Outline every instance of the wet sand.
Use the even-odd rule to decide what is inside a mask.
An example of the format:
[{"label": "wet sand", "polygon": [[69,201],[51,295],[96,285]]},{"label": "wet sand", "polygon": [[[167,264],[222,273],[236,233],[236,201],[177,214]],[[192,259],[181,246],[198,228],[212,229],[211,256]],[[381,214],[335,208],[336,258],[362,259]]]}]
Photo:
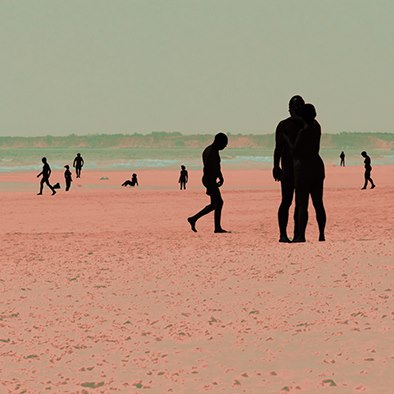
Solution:
[{"label": "wet sand", "polygon": [[[39,197],[36,173],[0,173],[1,222],[0,329],[0,393],[88,393],[92,392],[213,393],[327,393],[392,393],[394,383],[393,311],[394,247],[394,166],[375,166],[372,175],[377,189],[361,191],[364,170],[360,167],[326,167],[325,203],[328,217],[326,242],[317,242],[317,227],[311,206],[306,244],[278,244],[277,210],[280,198],[280,185],[272,180],[271,170],[223,170],[225,181],[222,191],[224,200],[223,225],[231,234],[213,234],[213,216],[207,216],[197,223],[198,234],[192,232],[185,219],[207,204],[208,200],[200,183],[201,172],[190,171],[190,182],[186,191],[178,191],[178,170],[147,170],[138,172],[139,188],[123,188],[119,185],[130,176],[130,172],[102,172],[85,170],[68,193],[61,189],[53,198],[47,188]],[[55,172],[51,180],[63,183],[62,172]]]}]

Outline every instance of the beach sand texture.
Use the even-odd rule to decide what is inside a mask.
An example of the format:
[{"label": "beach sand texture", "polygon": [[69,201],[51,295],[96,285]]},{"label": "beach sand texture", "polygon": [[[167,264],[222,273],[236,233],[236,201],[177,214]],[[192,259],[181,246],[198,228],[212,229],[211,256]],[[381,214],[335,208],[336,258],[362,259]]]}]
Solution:
[{"label": "beach sand texture", "polygon": [[[192,233],[186,219],[209,202],[200,183],[201,172],[191,171],[188,191],[178,191],[178,171],[152,170],[138,171],[139,188],[123,188],[119,185],[130,176],[129,172],[84,171],[68,193],[61,189],[55,197],[44,187],[44,196],[37,196],[38,182],[34,173],[9,173],[1,175],[0,386],[0,393],[106,393],[110,392],[133,393],[233,393],[393,393],[394,385],[393,293],[394,289],[394,204],[393,167],[375,166],[372,175],[377,185],[375,190],[360,191],[363,182],[363,167],[327,167],[325,198],[328,220],[325,242],[319,243],[313,208],[309,209],[306,244],[278,244],[277,210],[280,200],[280,185],[272,180],[271,170],[223,170],[225,181],[222,191],[224,200],[223,225],[231,234],[213,234],[213,218],[211,214],[197,223],[198,233]],[[61,175],[54,174],[53,182],[62,181]]]}]

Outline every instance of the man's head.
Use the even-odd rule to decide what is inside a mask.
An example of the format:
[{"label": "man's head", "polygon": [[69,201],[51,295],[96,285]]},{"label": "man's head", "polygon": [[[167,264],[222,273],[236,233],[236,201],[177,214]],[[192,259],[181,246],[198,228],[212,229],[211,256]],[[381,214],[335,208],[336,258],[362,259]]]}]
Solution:
[{"label": "man's head", "polygon": [[228,139],[227,135],[221,132],[215,135],[214,143],[213,144],[220,150],[224,149],[227,145],[228,143]]},{"label": "man's head", "polygon": [[45,164],[47,161],[46,157],[43,157],[42,160],[43,163]]},{"label": "man's head", "polygon": [[184,170],[185,170],[186,167],[183,165],[181,165],[181,169]]},{"label": "man's head", "polygon": [[65,165],[64,168],[66,168],[68,170],[69,169],[69,165]]},{"label": "man's head", "polygon": [[79,153],[77,153],[77,156],[80,157],[82,155]]},{"label": "man's head", "polygon": [[302,107],[305,103],[304,99],[300,96],[298,95],[296,95],[292,97],[289,102],[289,111],[291,115],[291,116],[298,115],[298,110],[299,112],[300,107]]},{"label": "man's head", "polygon": [[366,157],[367,156],[367,152],[366,151],[362,151],[361,154],[361,156]]}]

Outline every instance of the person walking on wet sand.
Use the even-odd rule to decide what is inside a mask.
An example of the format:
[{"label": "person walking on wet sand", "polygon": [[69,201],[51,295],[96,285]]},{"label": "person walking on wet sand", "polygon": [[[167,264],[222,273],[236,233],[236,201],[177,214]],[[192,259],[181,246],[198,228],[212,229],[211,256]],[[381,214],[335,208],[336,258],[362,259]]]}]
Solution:
[{"label": "person walking on wet sand", "polygon": [[214,142],[205,149],[202,154],[203,164],[203,174],[202,183],[207,189],[206,193],[210,198],[210,204],[205,207],[200,211],[187,219],[191,227],[192,231],[197,232],[196,226],[196,222],[202,217],[213,211],[214,211],[214,226],[215,224],[214,233],[226,233],[228,232],[221,227],[221,214],[223,205],[223,201],[221,196],[220,189],[224,182],[224,179],[221,170],[220,162],[221,162],[219,151],[224,149],[228,143],[228,137],[223,133],[217,133],[214,139]]},{"label": "person walking on wet sand", "polygon": [[340,155],[340,166],[346,167],[345,166],[345,153],[342,151]]},{"label": "person walking on wet sand", "polygon": [[371,160],[366,151],[362,151],[364,152],[361,152],[361,156],[363,156],[365,160],[364,161],[365,171],[364,175],[365,181],[364,185],[361,189],[361,190],[365,190],[367,187],[369,181],[371,184],[371,189],[374,189],[376,186],[373,181],[371,177],[371,173],[372,169],[371,164]]},{"label": "person walking on wet sand", "polygon": [[131,179],[132,180],[127,180],[121,185],[124,186],[129,186],[134,187],[135,185],[140,186],[138,185],[137,174],[135,173],[133,173]]},{"label": "person walking on wet sand", "polygon": [[73,167],[75,168],[76,172],[76,177],[79,178],[80,178],[82,168],[84,164],[84,161],[80,153],[77,153],[77,155],[74,160],[73,163]]},{"label": "person walking on wet sand", "polygon": [[[278,221],[280,233],[279,242],[290,243],[287,233],[289,210],[292,203],[295,189],[292,150],[287,142],[288,139],[291,144],[294,144],[298,132],[303,126],[303,122],[297,114],[297,110],[304,104],[304,100],[301,96],[297,95],[291,98],[289,102],[289,110],[290,116],[279,123],[276,129],[275,138],[276,143],[273,158],[274,163],[273,170],[273,178],[281,183],[281,202],[278,211]],[[297,205],[294,211],[294,238],[297,237],[295,224],[297,215]]]},{"label": "person walking on wet sand", "polygon": [[66,165],[63,167],[67,169],[65,170],[64,174],[66,185],[66,189],[64,190],[68,191],[70,189],[72,180],[72,174],[70,170],[69,169],[69,165]]},{"label": "person walking on wet sand", "polygon": [[186,189],[186,184],[188,181],[188,171],[187,171],[185,166],[183,164],[181,167],[179,182],[180,184],[180,190],[182,190],[182,187],[185,191]]},{"label": "person walking on wet sand", "polygon": [[51,170],[46,158],[44,156],[42,159],[43,167],[42,172],[40,172],[37,176],[37,178],[41,176],[42,176],[42,178],[40,182],[40,191],[37,195],[42,195],[44,182],[51,190],[53,195],[57,194],[56,193],[55,189],[53,187],[49,182],[49,178],[51,174]]}]

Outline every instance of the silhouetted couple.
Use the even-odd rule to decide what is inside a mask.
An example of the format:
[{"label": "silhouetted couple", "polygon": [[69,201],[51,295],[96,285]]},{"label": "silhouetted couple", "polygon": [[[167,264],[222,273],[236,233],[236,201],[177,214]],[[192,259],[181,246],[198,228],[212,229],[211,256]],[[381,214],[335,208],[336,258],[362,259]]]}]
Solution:
[{"label": "silhouetted couple", "polygon": [[133,173],[131,177],[131,180],[127,180],[121,185],[124,186],[129,186],[134,187],[135,185],[140,186],[138,185],[137,174],[135,173]]},{"label": "silhouetted couple", "polygon": [[316,113],[313,104],[306,104],[301,96],[293,96],[289,103],[290,117],[280,122],[276,130],[276,144],[274,152],[274,161],[273,176],[275,180],[281,182],[282,200],[278,212],[278,218],[280,233],[279,242],[291,242],[287,234],[287,229],[289,210],[293,200],[294,190],[296,197],[296,204],[294,212],[294,234],[292,242],[305,242],[305,233],[308,220],[308,212],[309,196],[311,196],[316,213],[319,230],[319,241],[325,241],[325,233],[326,215],[323,202],[323,186],[325,175],[324,164],[319,154],[321,133],[321,127],[315,119]]},{"label": "silhouetted couple", "polygon": [[223,205],[223,201],[221,196],[220,189],[224,182],[224,179],[221,170],[219,151],[224,149],[228,143],[228,137],[223,133],[219,133],[214,137],[214,142],[205,149],[202,154],[203,164],[203,174],[202,183],[207,189],[206,193],[210,198],[210,204],[205,207],[200,211],[187,219],[191,227],[192,231],[197,232],[196,226],[196,222],[202,217],[213,211],[214,211],[214,233],[226,233],[228,232],[221,227],[221,214]]},{"label": "silhouetted couple", "polygon": [[371,184],[371,189],[373,189],[376,187],[371,177],[372,166],[371,165],[371,160],[366,151],[362,151],[364,152],[361,152],[361,156],[363,156],[365,160],[364,161],[364,165],[365,169],[364,176],[365,180],[364,185],[361,190],[365,190],[367,187],[369,181]]}]

